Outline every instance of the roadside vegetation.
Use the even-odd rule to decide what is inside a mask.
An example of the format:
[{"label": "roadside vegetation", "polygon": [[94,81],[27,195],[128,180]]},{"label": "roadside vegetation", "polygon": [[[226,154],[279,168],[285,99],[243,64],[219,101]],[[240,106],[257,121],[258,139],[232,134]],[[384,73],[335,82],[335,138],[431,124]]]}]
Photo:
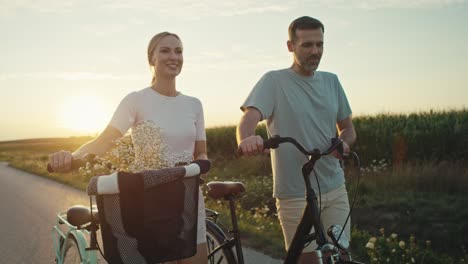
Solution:
[{"label": "roadside vegetation", "polygon": [[[356,162],[349,162],[346,167],[347,182],[350,201],[358,191],[355,208],[352,215],[353,232],[352,245],[355,259],[368,263],[466,263],[468,256],[466,250],[468,246],[468,197],[465,193],[468,189],[468,109],[436,112],[424,112],[405,115],[386,114],[356,117],[354,121],[359,139],[353,148],[361,157],[361,168],[359,172]],[[236,154],[235,126],[207,129],[208,151],[214,166],[204,181],[242,181],[248,189],[238,202],[240,226],[243,233],[243,243],[275,257],[282,257],[284,253],[281,229],[275,215],[276,211],[274,199],[271,194],[273,184],[269,157],[263,156],[250,158],[240,157]],[[88,137],[73,137],[69,138],[40,139],[0,142],[0,160],[6,160],[14,167],[57,180],[81,189],[86,187],[88,177],[78,174],[50,174],[45,170],[49,153],[60,150],[72,150],[92,139]],[[227,208],[223,201],[214,201],[206,198],[207,207],[221,211],[225,224],[229,223]],[[266,137],[265,126],[259,126],[257,132]],[[361,184],[356,188],[358,178]]]}]

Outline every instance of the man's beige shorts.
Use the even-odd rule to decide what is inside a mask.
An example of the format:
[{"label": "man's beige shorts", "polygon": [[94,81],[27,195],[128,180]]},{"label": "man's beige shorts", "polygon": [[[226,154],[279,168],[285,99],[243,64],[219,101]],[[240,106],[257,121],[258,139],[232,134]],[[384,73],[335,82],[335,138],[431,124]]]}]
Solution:
[{"label": "man's beige shorts", "polygon": [[[348,197],[345,185],[344,185],[330,192],[321,194],[321,217],[324,228],[326,232],[329,227],[334,224],[337,224],[343,227],[344,223],[349,212],[349,204]],[[276,199],[276,205],[278,213],[278,217],[280,221],[285,241],[285,248],[288,249],[296,232],[297,227],[300,222],[306,203],[305,197],[299,198],[290,198]],[[305,248],[303,252],[311,252],[316,249],[317,245],[314,240]],[[349,240],[350,238],[350,220],[348,220],[344,233]],[[320,206],[320,197],[318,200]],[[328,237],[329,241],[332,240]]]}]

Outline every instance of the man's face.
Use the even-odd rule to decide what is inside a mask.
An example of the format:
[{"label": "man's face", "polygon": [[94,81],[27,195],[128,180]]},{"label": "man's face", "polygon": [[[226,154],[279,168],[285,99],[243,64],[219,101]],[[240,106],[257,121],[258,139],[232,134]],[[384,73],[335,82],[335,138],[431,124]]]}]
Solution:
[{"label": "man's face", "polygon": [[301,72],[310,74],[318,68],[323,52],[324,36],[323,32],[321,28],[317,29],[296,30],[296,38],[295,42],[288,41],[287,45],[290,52],[293,52],[294,58],[294,67],[298,68]]}]

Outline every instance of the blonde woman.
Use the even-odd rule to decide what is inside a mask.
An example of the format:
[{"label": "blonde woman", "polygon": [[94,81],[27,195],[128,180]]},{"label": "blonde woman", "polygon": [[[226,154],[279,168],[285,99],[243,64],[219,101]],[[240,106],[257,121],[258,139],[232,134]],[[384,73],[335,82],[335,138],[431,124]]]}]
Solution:
[{"label": "blonde woman", "polygon": [[[95,139],[82,146],[75,152],[61,151],[50,155],[49,161],[54,171],[65,172],[70,171],[72,159],[77,159],[88,153],[99,155],[103,154],[113,146],[113,141],[123,135],[132,127],[145,121],[150,121],[160,128],[162,140],[167,146],[168,154],[176,156],[183,156],[190,152],[194,159],[207,159],[206,137],[205,132],[203,110],[201,102],[196,98],[182,94],[176,88],[176,77],[180,74],[183,64],[183,47],[180,39],[175,33],[163,32],[154,36],[151,40],[148,47],[148,61],[153,74],[151,86],[128,94],[120,103],[106,129]],[[190,258],[177,261],[172,263],[207,263],[206,231],[205,224],[205,208],[203,198],[200,191],[199,202],[197,241],[197,254]]]}]

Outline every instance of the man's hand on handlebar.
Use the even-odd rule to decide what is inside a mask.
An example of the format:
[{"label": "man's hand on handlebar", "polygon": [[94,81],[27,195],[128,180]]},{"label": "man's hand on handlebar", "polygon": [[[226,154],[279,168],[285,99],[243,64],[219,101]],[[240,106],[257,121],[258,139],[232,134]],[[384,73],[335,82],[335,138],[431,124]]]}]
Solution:
[{"label": "man's hand on handlebar", "polygon": [[250,156],[264,153],[266,154],[270,153],[270,149],[264,149],[264,142],[263,138],[257,135],[253,135],[246,138],[242,140],[239,144],[238,148],[238,152],[242,155]]},{"label": "man's hand on handlebar", "polygon": [[57,152],[50,155],[49,156],[49,163],[54,172],[60,172],[64,173],[69,172],[72,170],[72,165],[73,157],[70,151],[61,151]]},{"label": "man's hand on handlebar", "polygon": [[343,152],[342,155],[338,149],[335,150],[331,153],[335,158],[340,159],[347,159],[349,156],[350,149],[349,145],[345,142],[343,140],[342,144],[342,148]]}]

